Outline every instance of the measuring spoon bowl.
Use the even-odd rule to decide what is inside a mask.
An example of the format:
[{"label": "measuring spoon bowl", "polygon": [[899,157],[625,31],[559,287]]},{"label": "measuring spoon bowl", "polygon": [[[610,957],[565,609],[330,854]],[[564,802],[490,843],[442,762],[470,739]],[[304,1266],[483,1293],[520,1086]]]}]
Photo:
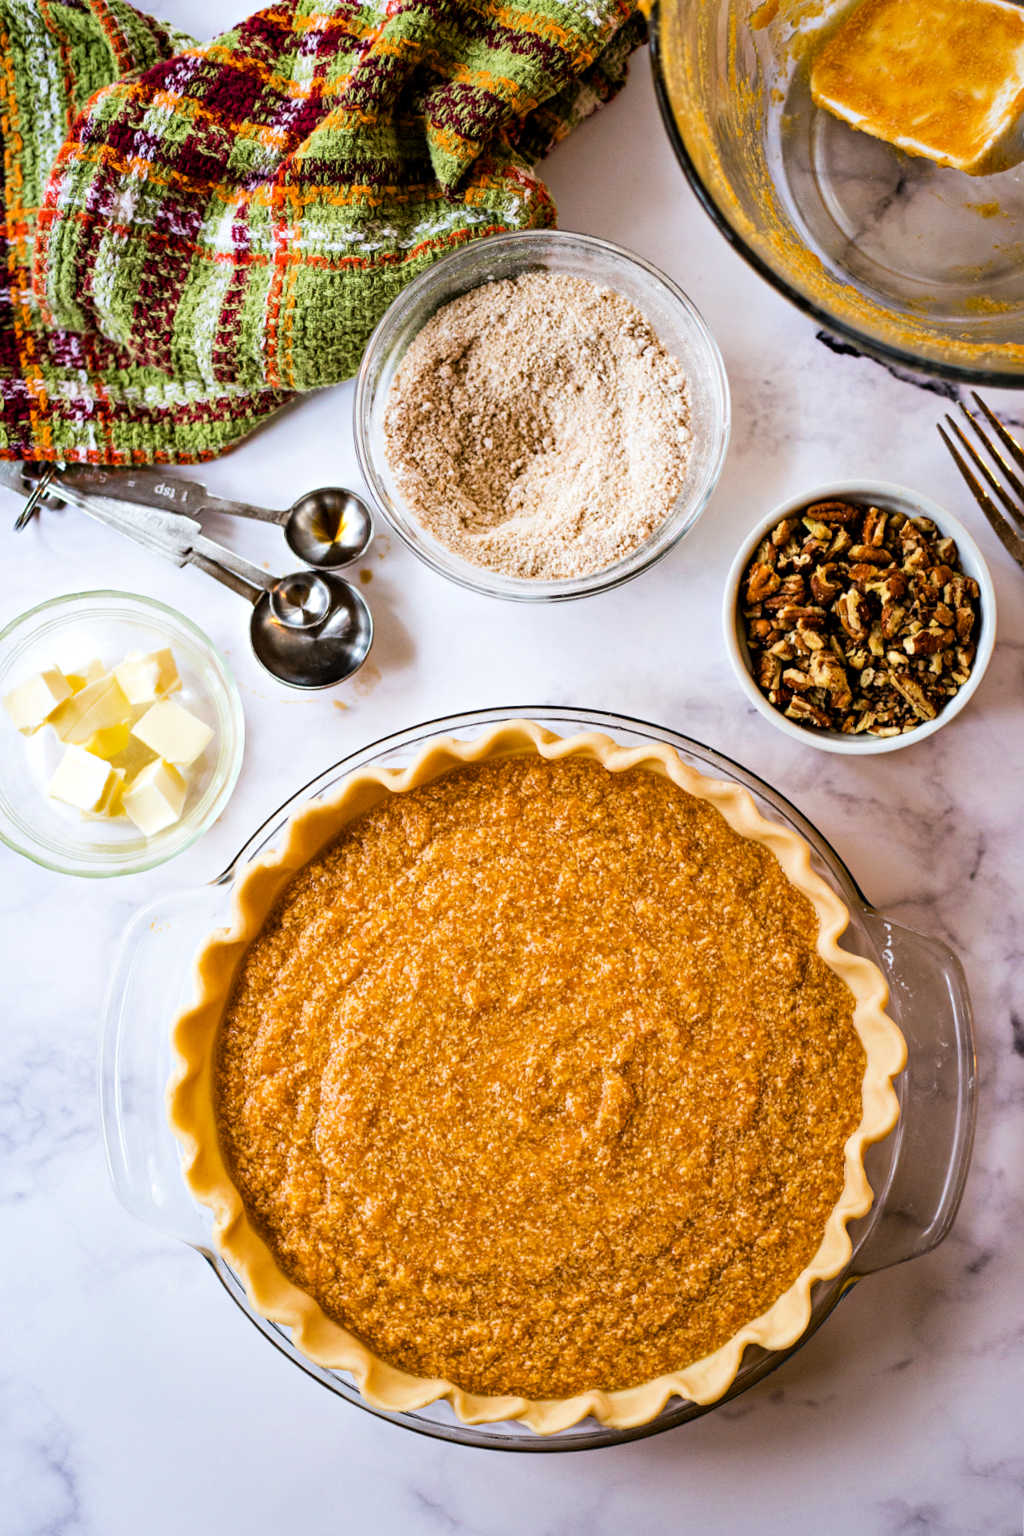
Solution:
[{"label": "measuring spoon bowl", "polygon": [[307,565],[320,570],[328,570],[348,565],[365,556],[373,537],[373,519],[367,504],[352,492],[340,487],[323,487],[307,493],[296,501],[281,520],[287,542],[293,553]]},{"label": "measuring spoon bowl", "polygon": [[301,571],[277,580],[255,603],[250,624],[251,643],[258,661],[280,682],[299,689],[312,690],[333,686],[353,675],[365,662],[373,641],[373,618],[363,597],[343,578],[328,571]]}]

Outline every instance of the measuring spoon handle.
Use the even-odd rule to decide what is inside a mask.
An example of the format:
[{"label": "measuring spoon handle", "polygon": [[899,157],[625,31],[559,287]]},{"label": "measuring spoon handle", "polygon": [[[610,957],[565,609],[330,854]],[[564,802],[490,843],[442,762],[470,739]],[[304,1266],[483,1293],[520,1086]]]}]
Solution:
[{"label": "measuring spoon handle", "polygon": [[189,562],[217,580],[234,592],[255,605],[264,594],[274,588],[276,582],[275,578],[233,552],[200,534],[193,540],[189,555]]},{"label": "measuring spoon handle", "polygon": [[85,494],[100,494],[113,499],[191,516],[204,511],[248,518],[280,525],[286,520],[287,513],[212,495],[203,484],[185,477],[153,470],[111,471],[89,466],[67,466],[59,477],[60,485]]},{"label": "measuring spoon handle", "polygon": [[274,586],[276,578],[234,552],[203,535],[198,521],[182,514],[98,495],[84,495],[64,485],[61,494],[92,518],[121,533],[149,551],[169,559],[178,566],[192,564],[254,604]]},{"label": "measuring spoon handle", "polygon": [[228,516],[236,516],[279,526],[285,525],[288,515],[288,509],[282,510],[269,509],[252,504],[205,494],[202,503],[202,510]]}]

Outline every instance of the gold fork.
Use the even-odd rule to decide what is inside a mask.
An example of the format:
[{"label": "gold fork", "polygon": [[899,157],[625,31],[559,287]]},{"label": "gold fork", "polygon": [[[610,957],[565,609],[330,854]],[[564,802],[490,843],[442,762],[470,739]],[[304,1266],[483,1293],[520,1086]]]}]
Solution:
[{"label": "gold fork", "polygon": [[[966,453],[967,459],[940,423],[937,429],[987,520],[1015,561],[1024,568],[1024,481],[1014,466],[1024,469],[1024,448],[975,390],[971,391],[974,402],[990,428],[988,433],[979,419],[960,400],[959,408],[993,462],[1000,466],[1005,486],[950,414],[944,420]],[[1006,518],[981,480],[987,484],[1009,514],[1011,521]],[[982,480],[975,474],[972,465],[980,473]]]}]

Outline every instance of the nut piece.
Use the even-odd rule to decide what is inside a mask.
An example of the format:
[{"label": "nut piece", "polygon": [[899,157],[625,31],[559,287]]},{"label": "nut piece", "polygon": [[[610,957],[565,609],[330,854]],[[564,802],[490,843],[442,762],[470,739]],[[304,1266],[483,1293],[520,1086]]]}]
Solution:
[{"label": "nut piece", "polygon": [[978,585],[961,570],[956,544],[926,518],[909,518],[882,508],[837,500],[810,505],[802,514],[781,520],[762,540],[739,585],[753,678],[771,703],[788,718],[809,729],[889,737],[903,733],[936,716],[969,677],[974,660],[979,597]]},{"label": "nut piece", "polygon": [[781,584],[779,577],[769,564],[756,564],[751,568],[746,580],[746,599],[749,604],[756,604],[778,591]]}]

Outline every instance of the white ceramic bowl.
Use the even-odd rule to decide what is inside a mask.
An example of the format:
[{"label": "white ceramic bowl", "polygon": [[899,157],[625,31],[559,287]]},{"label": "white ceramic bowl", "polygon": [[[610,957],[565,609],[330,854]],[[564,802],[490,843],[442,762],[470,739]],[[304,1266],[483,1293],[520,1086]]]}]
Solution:
[{"label": "white ceramic bowl", "polygon": [[[750,531],[732,563],[724,591],[723,622],[726,648],[741,688],[755,708],[780,731],[801,743],[828,752],[850,755],[868,755],[895,751],[919,743],[939,730],[963,710],[982,680],[993,651],[996,628],[996,597],[989,569],[973,537],[959,520],[930,498],[891,482],[852,479],[825,483],[777,505]],[[962,570],[978,583],[980,623],[975,660],[969,678],[934,719],[896,737],[876,737],[810,729],[794,724],[769,702],[753,679],[739,601],[740,581],[761,539],[782,519],[801,512],[814,503],[834,499],[867,503],[911,517],[929,517],[943,533],[956,539]]]}]

